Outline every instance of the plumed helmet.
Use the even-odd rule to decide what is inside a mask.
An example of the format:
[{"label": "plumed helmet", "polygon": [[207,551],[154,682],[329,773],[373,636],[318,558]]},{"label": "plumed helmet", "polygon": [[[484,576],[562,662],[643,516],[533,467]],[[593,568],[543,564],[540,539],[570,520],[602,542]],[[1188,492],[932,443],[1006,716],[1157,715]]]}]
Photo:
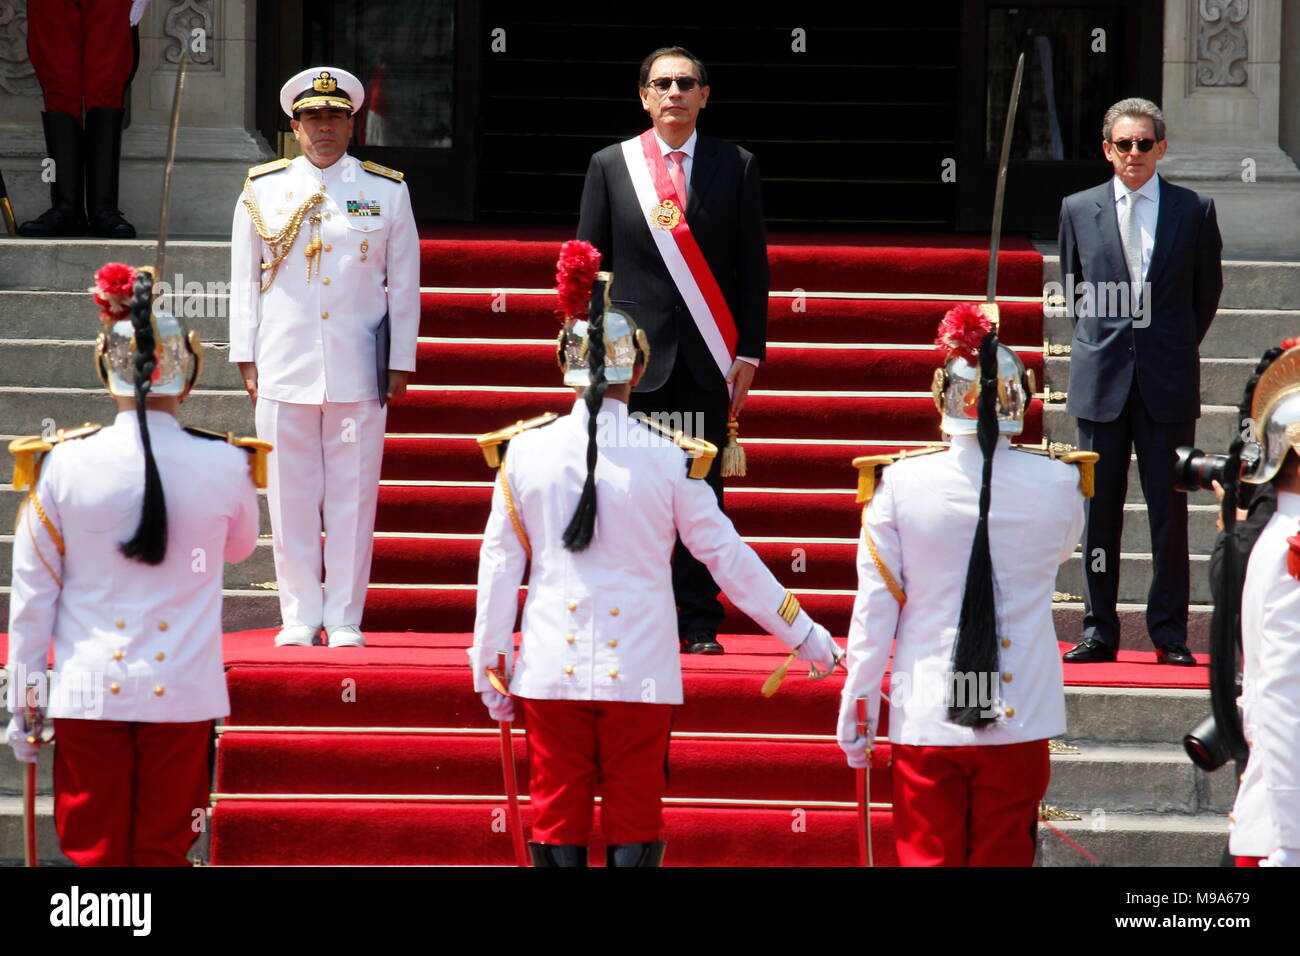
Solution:
[{"label": "plumed helmet", "polygon": [[[110,393],[119,397],[134,397],[136,337],[131,318],[132,288],[139,273],[153,274],[149,269],[138,270],[120,263],[108,263],[95,274],[96,286],[90,289],[101,310],[99,316],[103,326],[96,343],[95,358],[97,372]],[[186,397],[197,381],[202,367],[202,345],[198,331],[188,330],[182,320],[158,308],[155,304],[151,320],[154,335],[156,364],[149,392],[153,396],[171,396]]]},{"label": "plumed helmet", "polygon": [[[1255,387],[1250,410],[1258,449],[1253,465],[1249,465],[1242,475],[1242,482],[1258,485],[1271,481],[1277,474],[1288,452],[1294,448],[1300,455],[1300,344],[1295,339],[1283,343],[1285,350],[1264,371]],[[1249,462],[1251,455],[1243,448],[1243,462]]]},{"label": "plumed helmet", "polygon": [[[984,307],[971,303],[963,303],[948,311],[940,324],[935,344],[945,357],[944,365],[934,371],[932,394],[941,418],[941,429],[949,435],[974,435],[978,430],[979,366],[979,346],[985,335],[994,329],[994,324]],[[1036,388],[1032,370],[1027,370],[1016,352],[999,342],[997,353],[997,374],[998,388],[997,417],[999,434],[1018,436],[1023,430],[1025,415]]]},{"label": "plumed helmet", "polygon": [[636,365],[648,362],[650,350],[647,337],[628,314],[612,307],[610,301],[613,273],[599,270],[602,254],[585,240],[571,240],[562,244],[557,262],[556,287],[559,304],[556,313],[562,324],[557,340],[557,362],[564,374],[564,385],[574,387],[588,387],[591,383],[590,358],[590,323],[598,315],[603,316],[604,381],[609,384],[624,384],[632,381]]}]

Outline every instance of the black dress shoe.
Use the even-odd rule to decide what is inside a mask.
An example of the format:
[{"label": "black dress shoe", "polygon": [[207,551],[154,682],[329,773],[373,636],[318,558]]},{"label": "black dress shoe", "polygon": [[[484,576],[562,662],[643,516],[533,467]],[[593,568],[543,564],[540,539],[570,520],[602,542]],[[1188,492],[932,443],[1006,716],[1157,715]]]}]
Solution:
[{"label": "black dress shoe", "polygon": [[533,867],[563,867],[567,868],[588,866],[588,847],[580,845],[560,845],[531,842],[528,844]]},{"label": "black dress shoe", "polygon": [[1165,663],[1178,666],[1196,666],[1197,662],[1185,643],[1176,642],[1155,649],[1157,663]]},{"label": "black dress shoe", "polygon": [[1062,660],[1066,663],[1092,663],[1115,662],[1117,658],[1117,648],[1109,646],[1093,638],[1085,638],[1064,654]]},{"label": "black dress shoe", "polygon": [[664,840],[640,843],[615,845],[607,845],[606,860],[606,867],[662,867],[666,844]]},{"label": "black dress shoe", "polygon": [[724,648],[717,640],[715,633],[703,631],[680,635],[682,653],[710,655],[720,655],[724,653]]}]

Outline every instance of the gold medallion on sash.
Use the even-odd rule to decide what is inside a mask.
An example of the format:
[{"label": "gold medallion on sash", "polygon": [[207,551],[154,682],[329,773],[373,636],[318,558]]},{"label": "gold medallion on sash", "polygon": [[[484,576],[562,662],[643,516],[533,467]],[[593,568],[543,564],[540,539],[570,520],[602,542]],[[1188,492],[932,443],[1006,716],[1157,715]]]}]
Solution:
[{"label": "gold medallion on sash", "polygon": [[680,223],[683,213],[673,199],[664,199],[658,203],[651,215],[651,222],[657,228],[670,231]]}]

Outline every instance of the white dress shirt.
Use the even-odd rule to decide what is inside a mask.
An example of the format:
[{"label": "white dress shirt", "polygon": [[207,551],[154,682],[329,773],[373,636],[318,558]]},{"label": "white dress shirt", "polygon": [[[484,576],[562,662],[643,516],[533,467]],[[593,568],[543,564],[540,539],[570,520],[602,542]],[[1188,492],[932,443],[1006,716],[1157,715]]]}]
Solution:
[{"label": "white dress shirt", "polygon": [[135,411],[119,412],[112,426],[87,437],[58,444],[47,455],[35,493],[49,521],[65,542],[63,555],[29,502],[15,531],[8,662],[10,681],[44,672],[52,640],[56,672],[46,713],[50,716],[149,722],[190,722],[223,717],[230,712],[222,656],[222,587],[224,562],[244,561],[257,542],[259,511],[247,453],[227,443],[186,434],[171,414],[147,411],[151,443],[165,494],[169,542],[163,563],[152,567],[122,556],[118,545],[135,534],[143,498],[143,454]]},{"label": "white dress shirt", "polygon": [[1250,745],[1250,758],[1233,808],[1230,847],[1235,855],[1265,857],[1280,850],[1300,851],[1300,583],[1287,572],[1288,537],[1300,533],[1300,495],[1279,491],[1276,512],[1262,531],[1251,553],[1242,596],[1243,684],[1240,700],[1245,735]]},{"label": "white dress shirt", "polygon": [[374,337],[384,314],[389,314],[391,337],[389,369],[414,371],[420,310],[419,279],[419,241],[406,184],[365,170],[356,159],[347,154],[323,170],[300,155],[286,169],[254,177],[250,183],[268,231],[277,232],[300,205],[319,190],[326,191],[321,204],[311,211],[320,215],[321,254],[310,278],[305,252],[313,231],[306,221],[265,294],[259,291],[266,275],[260,265],[273,259],[269,249],[258,235],[242,197],[236,202],[232,232],[232,279],[230,309],[230,361],[257,363],[259,397],[293,403],[356,402],[378,399]]},{"label": "white dress shirt", "polygon": [[528,559],[511,521],[502,488],[502,473],[508,482],[518,517],[530,541],[533,557],[522,621],[523,642],[510,686],[511,694],[534,699],[606,700],[669,704],[682,703],[680,651],[670,563],[677,535],[710,572],[731,600],[792,650],[809,637],[815,625],[802,609],[787,622],[779,613],[787,593],[753,550],[742,541],[705,481],[687,477],[685,451],[629,417],[626,404],[606,397],[598,424],[601,440],[596,469],[597,515],[593,539],[586,551],[568,552],[561,541],[586,482],[587,409],[580,397],[571,413],[544,427],[526,431],[512,439],[494,489],[491,511],[480,553],[474,642],[469,650],[476,692],[490,688],[485,669],[497,665],[497,651],[511,651],[519,588]]},{"label": "white dress shirt", "polygon": [[[1158,175],[1153,174],[1135,193],[1137,197],[1134,213],[1138,221],[1141,238],[1141,265],[1143,278],[1147,275],[1154,245],[1158,214],[1160,194]],[[1123,197],[1131,191],[1117,176],[1112,180],[1117,219],[1119,219]]]},{"label": "white dress shirt", "polygon": [[999,438],[993,464],[989,528],[998,621],[1000,682],[987,690],[997,721],[978,730],[948,721],[946,693],[973,537],[976,528],[983,458],[975,435],[954,436],[950,450],[901,461],[886,468],[866,511],[865,526],[884,565],[892,571],[907,599],[901,608],[876,567],[864,537],[858,551],[859,585],[851,622],[848,651],[850,670],[841,701],[839,739],[848,743],[856,737],[855,699],[867,696],[871,736],[878,724],[882,678],[894,647],[890,694],[889,740],[906,745],[965,746],[1011,744],[1053,737],[1066,730],[1064,695],[1059,647],[1051,615],[1057,567],[1071,556],[1083,530],[1084,512],[1077,468],[1045,457],[1011,450],[1007,437]]}]

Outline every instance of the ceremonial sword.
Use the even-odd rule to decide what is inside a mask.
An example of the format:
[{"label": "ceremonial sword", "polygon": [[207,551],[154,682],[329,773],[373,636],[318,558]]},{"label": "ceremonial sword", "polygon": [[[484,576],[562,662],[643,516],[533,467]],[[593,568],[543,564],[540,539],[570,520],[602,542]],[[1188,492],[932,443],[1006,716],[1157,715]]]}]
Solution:
[{"label": "ceremonial sword", "polygon": [[0,173],[0,213],[3,217],[5,228],[8,234],[13,235],[17,234],[17,222],[10,202],[2,173]]},{"label": "ceremonial sword", "polygon": [[1024,66],[1024,53],[1020,53],[1017,61],[1003,134],[996,182],[994,203],[991,226],[991,237],[984,310],[996,329],[1000,319],[996,299],[998,260],[1005,194],[1005,185]]},{"label": "ceremonial sword", "polygon": [[[24,852],[25,866],[33,867],[38,865],[36,796],[37,790],[37,762],[24,763],[23,806]],[[46,742],[43,733],[43,723],[37,703],[37,688],[33,685],[26,687],[26,694],[23,712],[28,744],[39,746]]]},{"label": "ceremonial sword", "polygon": [[172,104],[163,181],[162,199],[154,271],[154,293],[156,298],[158,285],[163,279],[164,260],[169,227],[169,208],[172,179],[179,128],[181,103],[184,81],[188,58],[188,51],[183,48],[178,66]]},{"label": "ceremonial sword", "polygon": [[[870,817],[870,788],[871,742],[868,738],[868,747],[865,766],[857,770],[857,797],[859,809],[859,865],[865,867],[873,867],[874,863]],[[857,697],[856,704],[857,734],[866,739],[868,729],[866,697]]]},{"label": "ceremonial sword", "polygon": [[[520,867],[527,867],[529,863],[523,833],[523,828],[518,796],[518,784],[511,731],[512,721],[502,719],[499,724],[501,738],[501,753],[504,779],[508,805],[508,814],[516,865]],[[488,669],[489,681],[499,693],[509,696],[506,665],[507,655],[506,651],[499,651],[496,673]]]}]

